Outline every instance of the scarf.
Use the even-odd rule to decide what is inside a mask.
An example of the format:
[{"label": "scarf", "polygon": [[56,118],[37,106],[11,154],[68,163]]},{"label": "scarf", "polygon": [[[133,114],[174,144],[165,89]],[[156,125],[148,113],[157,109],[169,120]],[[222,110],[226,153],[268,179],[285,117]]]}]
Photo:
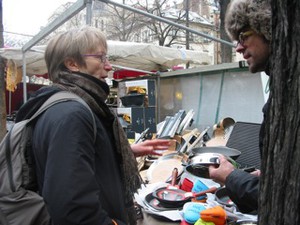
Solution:
[{"label": "scarf", "polygon": [[106,123],[110,123],[110,127],[112,127],[112,134],[114,141],[116,150],[121,159],[121,174],[125,192],[125,203],[127,211],[128,221],[130,225],[136,224],[136,214],[133,203],[133,196],[141,184],[141,179],[137,167],[137,162],[131,149],[130,145],[123,129],[117,117],[111,109],[106,105],[105,101],[109,93],[109,86],[104,82],[92,76],[78,72],[72,72],[64,71],[59,74],[59,79],[57,83],[52,84],[62,90],[65,90],[76,94],[83,99],[102,122]]}]

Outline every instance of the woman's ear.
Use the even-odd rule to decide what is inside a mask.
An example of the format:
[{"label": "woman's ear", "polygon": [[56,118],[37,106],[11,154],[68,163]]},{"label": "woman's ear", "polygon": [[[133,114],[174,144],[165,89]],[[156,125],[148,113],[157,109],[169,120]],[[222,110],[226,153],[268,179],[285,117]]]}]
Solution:
[{"label": "woman's ear", "polygon": [[64,60],[64,64],[67,69],[71,71],[77,72],[79,71],[79,67],[75,60],[71,58],[68,58]]}]

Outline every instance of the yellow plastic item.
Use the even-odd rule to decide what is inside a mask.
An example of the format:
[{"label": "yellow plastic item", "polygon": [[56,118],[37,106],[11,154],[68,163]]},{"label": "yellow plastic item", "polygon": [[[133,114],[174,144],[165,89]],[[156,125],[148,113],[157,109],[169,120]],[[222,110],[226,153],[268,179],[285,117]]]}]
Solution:
[{"label": "yellow plastic item", "polygon": [[215,206],[215,207],[204,210],[200,212],[200,218],[205,221],[208,222],[212,222],[216,225],[225,225],[226,223],[226,213],[224,209],[220,206]]},{"label": "yellow plastic item", "polygon": [[198,219],[196,223],[193,225],[216,225],[212,222],[207,222],[203,220],[201,219],[202,218]]},{"label": "yellow plastic item", "polygon": [[125,114],[124,113],[123,118],[127,123],[131,123],[131,117],[129,115]]},{"label": "yellow plastic item", "polygon": [[22,69],[17,66],[16,62],[12,60],[8,60],[7,64],[6,79],[6,89],[12,92],[14,92],[18,86],[16,85],[22,81]]}]

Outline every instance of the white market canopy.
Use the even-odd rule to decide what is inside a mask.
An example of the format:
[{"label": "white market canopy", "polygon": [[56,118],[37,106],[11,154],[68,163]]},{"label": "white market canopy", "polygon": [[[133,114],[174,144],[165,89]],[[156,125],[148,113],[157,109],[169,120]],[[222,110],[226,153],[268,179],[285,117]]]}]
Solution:
[{"label": "white market canopy", "polygon": [[[174,66],[189,63],[196,66],[205,65],[212,65],[212,57],[205,53],[196,51],[158,46],[147,44],[128,42],[112,41],[108,41],[108,54],[111,64],[140,70],[151,71],[161,71],[172,68]],[[45,45],[41,46],[34,46],[24,54],[26,65],[26,75],[43,74],[47,73],[44,57]],[[3,58],[13,60],[19,68],[23,66],[23,53],[21,48],[0,48],[0,54]]]},{"label": "white market canopy", "polygon": [[200,66],[201,65],[212,65],[212,58],[209,54],[197,51],[188,50],[184,49],[178,49],[148,44],[128,42],[112,41],[108,41],[108,53],[110,60],[112,64],[122,66],[150,71],[160,71],[171,68],[180,64],[184,64],[188,63]]}]

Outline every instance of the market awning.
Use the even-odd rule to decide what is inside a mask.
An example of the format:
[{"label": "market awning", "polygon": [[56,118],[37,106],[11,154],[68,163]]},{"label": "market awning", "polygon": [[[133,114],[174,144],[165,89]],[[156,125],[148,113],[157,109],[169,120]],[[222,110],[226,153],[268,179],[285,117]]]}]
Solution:
[{"label": "market awning", "polygon": [[128,42],[112,41],[108,41],[108,54],[110,58],[111,63],[116,65],[129,67],[131,68],[144,70],[151,71],[164,71],[170,69],[174,66],[189,63],[196,66],[207,65],[212,65],[212,57],[207,53],[202,52],[183,49],[178,49],[148,44]]},{"label": "market awning", "polygon": [[[184,64],[189,63],[196,66],[207,65],[212,65],[212,58],[209,54],[197,51],[157,46],[150,44],[136,43],[130,42],[108,41],[108,53],[111,64],[148,71],[164,71],[180,64]],[[45,74],[47,71],[44,59],[45,45],[41,46],[35,46],[28,50],[25,55],[27,75]],[[13,60],[19,68],[23,63],[23,56],[21,48],[0,48],[0,55],[4,58]]]}]

